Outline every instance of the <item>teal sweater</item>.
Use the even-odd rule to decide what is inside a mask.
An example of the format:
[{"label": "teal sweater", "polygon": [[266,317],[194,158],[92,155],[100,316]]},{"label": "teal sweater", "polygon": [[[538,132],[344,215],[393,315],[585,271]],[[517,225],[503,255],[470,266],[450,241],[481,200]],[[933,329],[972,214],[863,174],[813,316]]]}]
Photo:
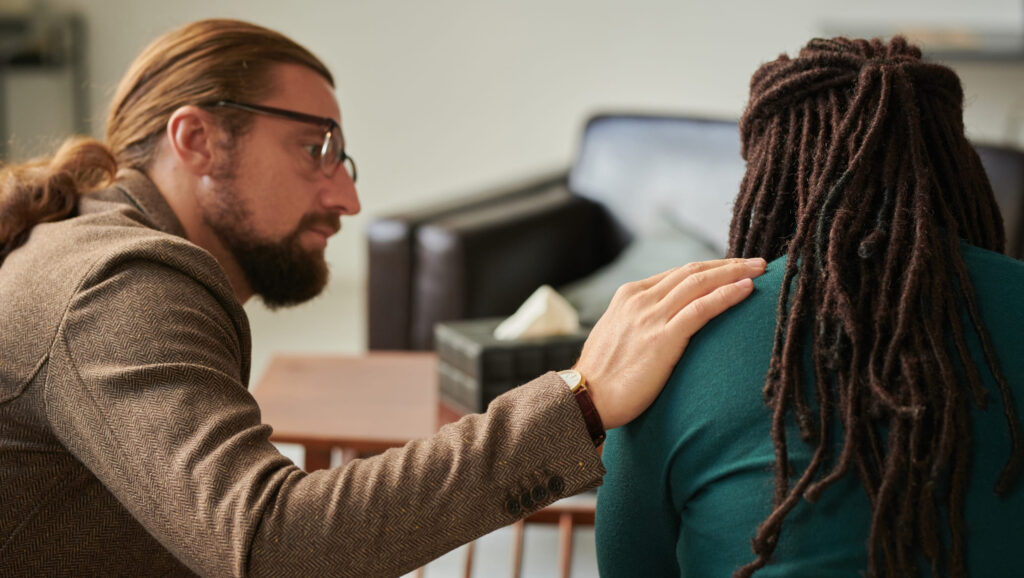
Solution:
[{"label": "teal sweater", "polygon": [[[770,263],[766,273],[755,281],[755,291],[747,300],[709,323],[692,341],[665,388],[651,408],[630,425],[610,432],[602,455],[608,472],[599,494],[596,526],[599,567],[603,577],[729,576],[738,567],[755,559],[750,543],[757,527],[770,512],[775,458],[770,432],[770,411],[761,397],[771,352],[777,304],[785,258]],[[988,390],[988,410],[972,412],[973,460],[966,509],[968,528],[968,567],[973,576],[1024,575],[1024,488],[1020,482],[1007,497],[996,498],[992,489],[1009,453],[1008,433],[998,389],[982,358],[980,345],[968,321],[968,340]],[[869,505],[856,475],[849,475],[827,489],[817,504],[802,501],[785,521],[780,543],[771,562],[755,576],[858,576],[866,567],[866,541],[869,525]],[[1018,415],[1024,415],[1024,263],[964,244],[960,247],[976,291],[981,314],[990,333],[1002,370],[1013,388]],[[801,441],[791,419],[787,434],[791,459],[798,473],[804,471],[813,450]]]}]

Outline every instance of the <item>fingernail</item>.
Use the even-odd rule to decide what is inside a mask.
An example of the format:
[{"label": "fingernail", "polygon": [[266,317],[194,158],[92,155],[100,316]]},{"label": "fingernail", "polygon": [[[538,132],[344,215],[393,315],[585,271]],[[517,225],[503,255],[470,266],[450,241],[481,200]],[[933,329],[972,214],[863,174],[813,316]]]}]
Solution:
[{"label": "fingernail", "polygon": [[746,265],[753,268],[764,268],[766,265],[766,261],[762,258],[752,258],[745,261]]},{"label": "fingernail", "polygon": [[749,278],[745,278],[735,282],[734,285],[735,285],[743,289],[751,288],[753,285],[753,281]]}]

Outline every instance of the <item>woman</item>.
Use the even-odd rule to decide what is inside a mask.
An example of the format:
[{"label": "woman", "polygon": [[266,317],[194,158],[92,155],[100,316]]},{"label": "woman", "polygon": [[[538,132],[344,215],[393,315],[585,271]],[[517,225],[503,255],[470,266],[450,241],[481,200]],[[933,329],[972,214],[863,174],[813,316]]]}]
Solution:
[{"label": "woman", "polygon": [[994,197],[978,158],[963,134],[961,85],[951,69],[921,61],[921,51],[900,37],[888,42],[840,39],[813,40],[793,59],[784,56],[760,68],[752,78],[750,102],[740,124],[747,169],[734,210],[730,239],[731,256],[758,254],[773,260],[749,300],[709,324],[692,342],[661,396],[645,415],[608,438],[603,458],[609,471],[599,495],[597,530],[600,569],[607,576],[748,576],[953,575],[1002,576],[1021,572],[1016,554],[1024,532],[1024,493],[1018,480],[1024,455],[1018,416],[1024,411],[1023,264],[1001,255],[1005,236]]}]

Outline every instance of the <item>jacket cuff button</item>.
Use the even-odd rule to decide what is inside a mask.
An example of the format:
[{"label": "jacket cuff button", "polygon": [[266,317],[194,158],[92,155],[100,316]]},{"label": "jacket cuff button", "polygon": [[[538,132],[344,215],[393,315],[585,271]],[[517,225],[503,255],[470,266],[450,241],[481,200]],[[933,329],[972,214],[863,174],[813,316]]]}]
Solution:
[{"label": "jacket cuff button", "polygon": [[505,508],[507,513],[513,516],[518,516],[521,512],[521,508],[520,504],[518,500],[514,498],[511,498],[506,501]]},{"label": "jacket cuff button", "polygon": [[555,496],[561,495],[565,488],[565,484],[563,479],[559,476],[552,476],[548,482],[548,490]]},{"label": "jacket cuff button", "polygon": [[520,503],[524,509],[530,509],[535,505],[530,492],[524,492],[520,497]]},{"label": "jacket cuff button", "polygon": [[548,490],[542,486],[539,485],[534,487],[531,494],[534,501],[537,502],[541,502],[545,501],[548,497]]}]

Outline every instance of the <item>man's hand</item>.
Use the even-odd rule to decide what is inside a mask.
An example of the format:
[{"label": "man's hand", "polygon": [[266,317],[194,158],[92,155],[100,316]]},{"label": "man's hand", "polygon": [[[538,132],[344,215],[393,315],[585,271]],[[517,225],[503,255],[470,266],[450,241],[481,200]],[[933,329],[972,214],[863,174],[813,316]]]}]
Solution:
[{"label": "man's hand", "polygon": [[766,262],[762,259],[724,259],[689,264],[640,281],[628,283],[619,288],[607,310],[597,323],[586,342],[576,368],[586,377],[594,403],[607,430],[627,424],[648,408],[660,392],[693,335],[711,319],[747,297],[753,289],[751,278],[764,273]]}]

